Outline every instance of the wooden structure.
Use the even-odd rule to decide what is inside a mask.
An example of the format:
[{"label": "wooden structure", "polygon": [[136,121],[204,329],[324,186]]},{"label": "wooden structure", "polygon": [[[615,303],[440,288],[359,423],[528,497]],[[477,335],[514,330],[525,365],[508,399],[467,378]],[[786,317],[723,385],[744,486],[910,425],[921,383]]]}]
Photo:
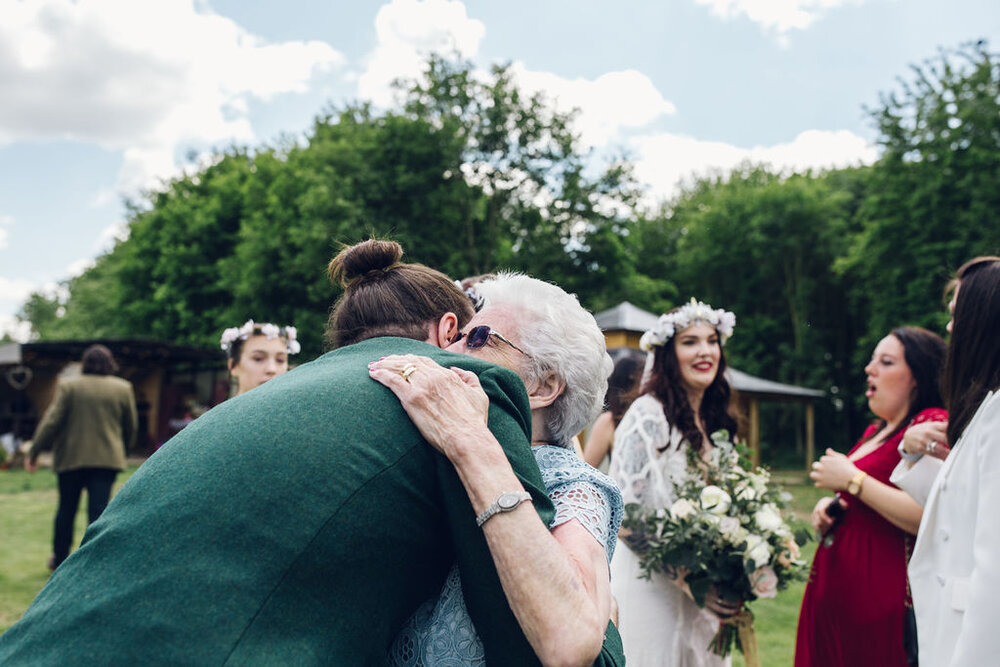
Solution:
[{"label": "wooden structure", "polygon": [[[825,393],[820,390],[805,388],[776,382],[753,376],[730,367],[727,372],[727,379],[737,394],[739,409],[746,419],[747,431],[744,435],[749,446],[753,452],[754,464],[760,465],[760,405],[762,401],[802,403],[805,410],[805,464],[808,471],[815,456],[815,417],[814,402],[825,397]],[[628,302],[623,303],[595,315],[598,324],[604,333],[609,352],[614,348],[639,348],[639,340],[642,334],[654,326],[659,317]]]},{"label": "wooden structure", "polygon": [[228,376],[222,351],[177,345],[161,341],[134,340],[99,340],[0,344],[0,434],[10,432],[22,439],[30,438],[41,416],[53,398],[58,378],[80,374],[80,360],[85,349],[95,343],[103,344],[111,350],[120,368],[118,375],[133,383],[139,415],[139,431],[134,452],[140,454],[150,453],[194,417],[228,397]]}]

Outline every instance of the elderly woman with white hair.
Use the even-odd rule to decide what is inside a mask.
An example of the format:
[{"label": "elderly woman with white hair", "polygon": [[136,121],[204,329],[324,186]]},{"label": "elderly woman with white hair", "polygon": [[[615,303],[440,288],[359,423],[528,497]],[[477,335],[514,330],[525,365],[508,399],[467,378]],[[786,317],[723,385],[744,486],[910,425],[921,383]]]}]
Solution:
[{"label": "elderly woman with white hair", "polygon": [[[602,334],[592,315],[580,306],[576,298],[552,284],[518,274],[502,274],[476,286],[483,306],[448,350],[488,359],[517,373],[524,382],[532,417],[532,447],[557,515],[547,528],[529,508],[520,508],[526,496],[494,436],[486,429],[487,399],[474,375],[456,368],[446,369],[423,357],[393,356],[371,364],[371,377],[392,389],[424,436],[456,466],[489,544],[509,604],[542,663],[589,664],[599,655],[612,608],[609,567],[622,517],[621,495],[613,481],[584,463],[572,450],[571,439],[600,413],[612,364]],[[454,568],[438,598],[429,600],[406,625],[389,655],[391,664],[483,664],[483,651],[464,605],[459,574]]]}]

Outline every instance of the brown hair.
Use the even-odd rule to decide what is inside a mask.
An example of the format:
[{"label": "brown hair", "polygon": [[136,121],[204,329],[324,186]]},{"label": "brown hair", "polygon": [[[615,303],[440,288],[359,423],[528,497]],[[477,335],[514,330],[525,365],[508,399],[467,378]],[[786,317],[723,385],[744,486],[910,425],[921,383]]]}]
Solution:
[{"label": "brown hair", "polygon": [[[943,406],[940,388],[941,373],[946,352],[945,342],[935,333],[920,327],[905,326],[894,329],[890,332],[902,345],[904,352],[904,360],[914,379],[916,387],[910,399],[907,415],[885,439],[888,440],[907,428],[914,417],[923,410]],[[885,420],[879,420],[880,427],[872,432],[871,439],[885,426]]]},{"label": "brown hair", "polygon": [[605,397],[605,405],[607,410],[611,415],[615,428],[619,425],[640,382],[646,359],[646,353],[636,350],[626,350],[615,362],[612,373],[608,379],[608,387]]},{"label": "brown hair", "polygon": [[84,352],[82,356],[82,374],[108,375],[113,374],[118,371],[118,367],[110,350],[103,345],[95,344],[88,347]]},{"label": "brown hair", "polygon": [[958,290],[944,376],[943,389],[949,411],[948,442],[953,448],[987,393],[1000,387],[1000,315],[1000,257],[984,256],[969,261],[957,270]]},{"label": "brown hair", "polygon": [[[664,414],[670,427],[678,429],[691,448],[701,450],[702,436],[697,427],[696,420],[685,391],[675,350],[676,336],[654,349],[654,359],[650,375],[641,388],[641,394],[650,393],[662,403]],[[732,402],[732,391],[725,375],[727,367],[724,351],[720,343],[716,343],[721,348],[716,377],[704,392],[699,411],[707,436],[720,429],[728,430],[732,439],[737,436],[739,425]],[[661,452],[669,447],[669,440],[660,448]],[[669,312],[676,312],[677,307]]]},{"label": "brown hair", "polygon": [[335,303],[328,321],[325,340],[332,349],[380,336],[395,336],[424,340],[428,337],[428,326],[450,311],[458,317],[458,327],[464,327],[474,314],[469,299],[444,273],[419,264],[400,263],[403,248],[394,241],[371,239],[342,249],[331,261],[328,267],[330,279],[344,288],[344,293]]}]

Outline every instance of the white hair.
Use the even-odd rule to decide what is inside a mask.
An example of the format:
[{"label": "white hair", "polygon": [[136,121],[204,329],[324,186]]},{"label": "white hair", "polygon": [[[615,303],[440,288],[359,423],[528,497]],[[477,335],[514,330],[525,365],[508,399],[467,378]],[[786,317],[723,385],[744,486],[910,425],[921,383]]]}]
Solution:
[{"label": "white hair", "polygon": [[573,436],[583,430],[602,410],[609,377],[613,369],[613,363],[606,350],[605,339],[592,314],[582,307],[575,296],[555,285],[518,273],[501,273],[478,284],[477,290],[484,300],[484,307],[511,307],[524,315],[518,334],[519,344],[530,357],[525,361],[525,383],[538,382],[550,371],[565,382],[566,388],[546,412],[547,427],[555,443],[567,447]]}]

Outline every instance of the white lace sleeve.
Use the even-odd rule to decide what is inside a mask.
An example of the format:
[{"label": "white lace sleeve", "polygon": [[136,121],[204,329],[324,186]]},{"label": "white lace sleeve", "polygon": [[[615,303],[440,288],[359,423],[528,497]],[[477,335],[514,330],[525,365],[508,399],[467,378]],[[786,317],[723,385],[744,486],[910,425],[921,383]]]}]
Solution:
[{"label": "white lace sleeve", "polygon": [[637,503],[650,510],[669,506],[675,499],[674,484],[686,474],[686,447],[680,445],[681,435],[677,429],[672,429],[666,419],[660,401],[648,394],[639,397],[631,406],[616,429],[609,474],[621,488],[624,504]]}]

